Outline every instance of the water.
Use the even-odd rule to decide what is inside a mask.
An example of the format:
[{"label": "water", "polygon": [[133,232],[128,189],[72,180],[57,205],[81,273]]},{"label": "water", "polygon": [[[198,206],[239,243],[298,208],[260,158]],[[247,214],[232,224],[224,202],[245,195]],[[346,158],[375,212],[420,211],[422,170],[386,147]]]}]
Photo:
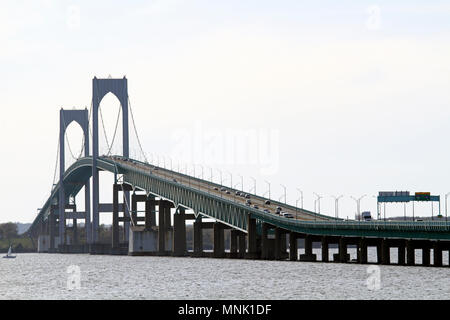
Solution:
[{"label": "water", "polygon": [[[367,272],[370,265],[273,261],[197,258],[151,257],[45,254],[19,254],[16,259],[0,259],[0,299],[7,299],[254,299],[447,299],[450,292],[450,268],[375,266],[380,272],[379,290],[376,286],[368,287],[367,280],[374,275]],[[73,282],[67,281],[75,275],[67,272],[70,266],[80,267],[80,288],[73,288]],[[376,261],[376,252],[369,247],[369,261]],[[354,257],[356,253],[354,249],[348,249],[349,253]],[[314,253],[320,258],[320,249],[315,249]],[[330,249],[330,257],[338,250]],[[448,263],[448,256],[444,256],[444,261]]]}]

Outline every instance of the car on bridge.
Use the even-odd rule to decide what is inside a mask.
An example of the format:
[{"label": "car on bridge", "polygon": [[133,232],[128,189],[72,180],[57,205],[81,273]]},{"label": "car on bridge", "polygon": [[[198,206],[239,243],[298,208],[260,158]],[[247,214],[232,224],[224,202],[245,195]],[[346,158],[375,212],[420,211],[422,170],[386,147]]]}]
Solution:
[{"label": "car on bridge", "polygon": [[250,199],[250,194],[246,194],[245,197],[246,199]]},{"label": "car on bridge", "polygon": [[270,213],[270,211],[271,210],[267,209],[262,210],[266,213]]},{"label": "car on bridge", "polygon": [[281,212],[280,215],[286,218],[294,218],[294,217],[291,213],[285,212]]},{"label": "car on bridge", "polygon": [[252,204],[251,200],[247,199],[246,204],[251,205]]},{"label": "car on bridge", "polygon": [[265,203],[266,205],[270,205],[271,204],[270,200],[266,200]]}]

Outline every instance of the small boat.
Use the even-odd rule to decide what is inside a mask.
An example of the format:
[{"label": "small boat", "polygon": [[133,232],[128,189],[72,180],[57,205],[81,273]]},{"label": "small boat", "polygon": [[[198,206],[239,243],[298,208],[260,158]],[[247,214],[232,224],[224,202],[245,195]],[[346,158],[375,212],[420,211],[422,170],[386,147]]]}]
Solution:
[{"label": "small boat", "polygon": [[13,256],[11,253],[12,249],[10,245],[8,252],[6,256],[3,256],[3,258],[16,258],[16,256]]}]

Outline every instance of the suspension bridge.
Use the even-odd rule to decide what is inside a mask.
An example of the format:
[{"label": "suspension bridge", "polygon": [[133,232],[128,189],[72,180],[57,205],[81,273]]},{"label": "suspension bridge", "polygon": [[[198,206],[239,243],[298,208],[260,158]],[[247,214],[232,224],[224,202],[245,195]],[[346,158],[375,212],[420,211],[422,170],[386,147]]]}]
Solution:
[{"label": "suspension bridge", "polygon": [[[377,247],[377,264],[391,264],[390,248],[398,248],[398,265],[416,265],[415,250],[422,250],[422,266],[443,266],[443,251],[450,251],[450,224],[446,221],[350,221],[324,215],[241,190],[153,164],[147,160],[138,135],[128,94],[128,83],[126,77],[119,79],[92,79],[92,101],[90,109],[71,110],[61,109],[57,157],[51,193],[40,209],[27,234],[38,240],[38,252],[67,253],[191,256],[200,257],[317,261],[317,256],[313,252],[313,243],[319,243],[321,248],[321,262],[368,263],[368,247]],[[110,92],[121,102],[112,139],[107,138],[100,102]],[[99,203],[100,183],[99,171],[112,173],[115,182],[110,186],[113,197],[112,203]],[[74,154],[66,135],[66,129],[73,122],[77,123],[83,131],[82,149],[79,155]],[[99,213],[108,213],[112,215],[111,239],[106,242],[99,240]],[[143,161],[129,158],[129,114],[131,120]],[[120,115],[122,115],[122,155],[111,154],[116,136]],[[203,244],[203,229],[213,229],[213,252],[205,252]],[[189,220],[193,222],[193,250],[188,251],[186,241],[186,224]],[[103,156],[99,156],[99,121],[103,129],[107,150]],[[78,211],[75,199],[84,190],[84,211]],[[69,167],[65,168],[65,148],[66,144],[74,161]],[[351,259],[347,248],[351,245],[356,247],[356,259]],[[298,239],[304,239],[304,254],[298,254]],[[225,249],[224,232],[230,231],[230,246]],[[330,258],[329,249],[331,245],[336,245],[339,251]],[[84,238],[80,240],[78,228],[84,227]],[[59,164],[59,181],[56,181],[58,160]],[[138,210],[138,204],[145,206],[145,210]],[[66,223],[71,220],[71,227]]]}]

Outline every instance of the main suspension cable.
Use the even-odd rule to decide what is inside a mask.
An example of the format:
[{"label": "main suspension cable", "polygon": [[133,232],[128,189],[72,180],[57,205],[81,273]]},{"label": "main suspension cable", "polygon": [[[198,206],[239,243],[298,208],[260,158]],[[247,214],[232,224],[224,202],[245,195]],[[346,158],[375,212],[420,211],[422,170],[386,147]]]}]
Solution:
[{"label": "main suspension cable", "polygon": [[137,140],[140,150],[144,158],[146,164],[147,163],[148,165],[148,161],[145,153],[143,150],[140,140],[137,130],[135,122],[131,105],[131,102],[128,96],[128,103],[132,120],[132,122],[134,130]]}]

